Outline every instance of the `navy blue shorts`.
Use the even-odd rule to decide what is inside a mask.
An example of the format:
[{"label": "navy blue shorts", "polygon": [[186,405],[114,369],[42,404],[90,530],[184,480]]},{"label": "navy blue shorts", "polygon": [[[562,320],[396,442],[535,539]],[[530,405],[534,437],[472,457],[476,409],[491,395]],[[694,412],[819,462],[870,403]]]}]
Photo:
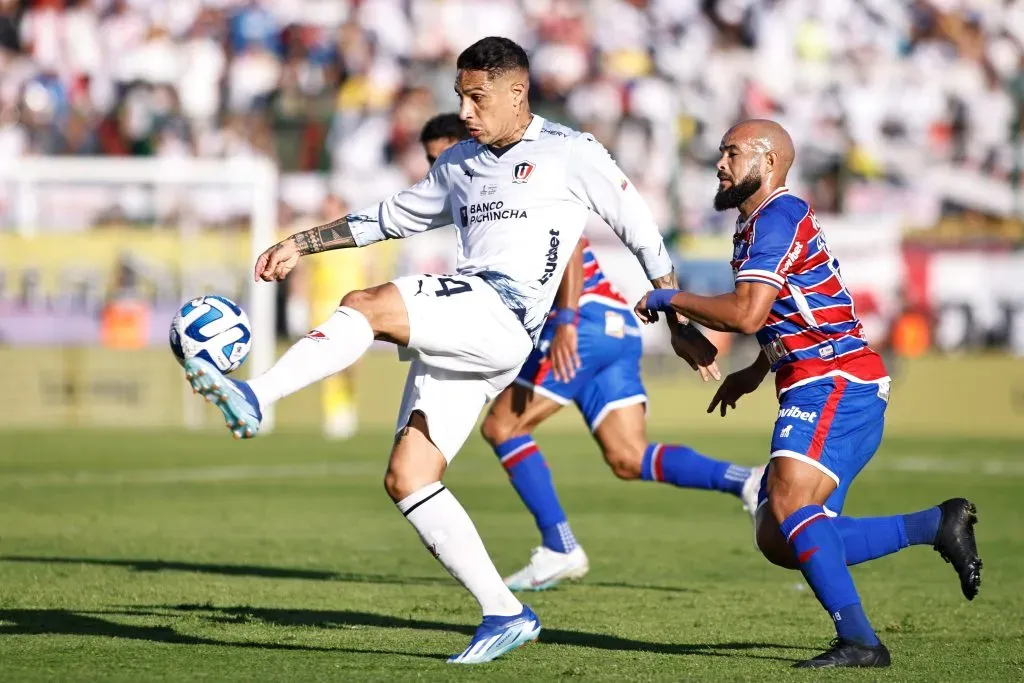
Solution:
[{"label": "navy blue shorts", "polygon": [[[780,406],[771,441],[771,458],[790,457],[812,465],[834,480],[838,486],[824,505],[828,511],[837,515],[842,511],[848,490],[854,479],[876,452],[882,440],[885,413],[889,396],[889,382],[875,384],[853,382],[841,377],[828,377],[786,391],[780,398]],[[766,500],[766,469],[759,496],[759,504]]]},{"label": "navy blue shorts", "polygon": [[610,309],[603,310],[600,320],[596,315],[580,318],[578,329],[578,349],[581,365],[573,379],[567,382],[555,379],[547,352],[556,328],[550,325],[543,330],[540,343],[525,363],[515,383],[533,389],[537,394],[563,405],[575,402],[591,430],[595,430],[607,414],[613,410],[631,405],[646,403],[647,399],[641,377],[640,364],[642,345],[639,328],[630,312]]}]

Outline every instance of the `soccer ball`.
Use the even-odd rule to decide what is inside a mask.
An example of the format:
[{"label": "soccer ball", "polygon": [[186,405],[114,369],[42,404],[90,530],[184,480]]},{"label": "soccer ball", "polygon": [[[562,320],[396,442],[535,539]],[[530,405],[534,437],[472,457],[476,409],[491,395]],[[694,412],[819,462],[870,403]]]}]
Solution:
[{"label": "soccer ball", "polygon": [[172,351],[180,365],[190,358],[200,358],[216,366],[221,372],[230,373],[242,365],[249,353],[251,346],[251,336],[249,319],[244,311],[230,299],[217,295],[208,295],[191,300],[183,305],[172,321],[169,333],[169,340]]}]

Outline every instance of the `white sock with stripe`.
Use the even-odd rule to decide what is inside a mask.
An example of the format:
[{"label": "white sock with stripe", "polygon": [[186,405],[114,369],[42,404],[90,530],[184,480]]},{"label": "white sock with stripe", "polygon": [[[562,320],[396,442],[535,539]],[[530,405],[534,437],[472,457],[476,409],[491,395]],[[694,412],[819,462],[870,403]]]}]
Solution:
[{"label": "white sock with stripe", "polygon": [[372,343],[374,335],[370,324],[362,313],[352,308],[343,306],[338,308],[327,320],[297,342],[264,374],[248,382],[262,409],[284,397],[347,368],[362,356]]},{"label": "white sock with stripe", "polygon": [[494,615],[511,616],[519,614],[523,609],[522,605],[506,586],[493,564],[473,523],[464,509],[450,492],[439,481],[424,487],[395,504],[418,532],[424,544],[445,567],[478,601],[484,616]]}]

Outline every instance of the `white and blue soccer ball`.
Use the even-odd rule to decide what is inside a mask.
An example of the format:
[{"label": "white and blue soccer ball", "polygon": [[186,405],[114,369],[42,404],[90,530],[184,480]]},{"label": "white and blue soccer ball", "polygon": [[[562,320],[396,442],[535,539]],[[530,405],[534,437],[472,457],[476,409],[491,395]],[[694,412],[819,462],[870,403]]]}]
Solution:
[{"label": "white and blue soccer ball", "polygon": [[241,366],[250,352],[251,344],[251,330],[248,316],[237,304],[225,297],[217,295],[208,295],[191,300],[183,305],[172,321],[169,334],[170,346],[180,365],[191,358],[200,358],[216,366],[221,372],[229,373]]}]

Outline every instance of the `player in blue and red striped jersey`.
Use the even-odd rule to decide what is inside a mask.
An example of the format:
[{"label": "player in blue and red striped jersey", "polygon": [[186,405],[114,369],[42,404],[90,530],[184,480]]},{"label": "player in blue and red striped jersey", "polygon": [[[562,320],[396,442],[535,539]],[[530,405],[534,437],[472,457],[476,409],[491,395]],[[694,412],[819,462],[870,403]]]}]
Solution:
[{"label": "player in blue and red striped jersey", "polygon": [[740,397],[757,389],[770,370],[774,372],[780,407],[771,443],[771,460],[760,489],[756,540],[763,554],[774,564],[800,570],[835,623],[837,636],[829,650],[797,666],[806,667],[888,667],[891,657],[867,620],[848,567],[899,551],[909,545],[932,545],[957,571],[965,598],[973,599],[980,586],[982,564],[974,539],[975,505],[962,498],[950,499],[935,507],[911,514],[874,518],[840,517],[849,486],[880,445],[890,382],[881,358],[869,347],[836,261],[829,252],[825,237],[807,203],[788,192],[784,184],[795,153],[787,131],[772,121],[755,120],[739,123],[728,131],[721,142],[715,209],[739,208],[732,263],[736,281],[735,292],[710,298],[667,290],[650,291],[635,307],[644,322],[657,321],[659,311],[681,315],[712,329],[754,334],[763,349],[752,366],[728,376],[712,400],[708,412],[719,406],[723,417]]},{"label": "player in blue and red striped jersey", "polygon": [[542,590],[563,580],[581,578],[589,569],[588,557],[577,542],[560,503],[546,462],[530,433],[563,406],[574,402],[581,412],[613,473],[622,479],[657,481],[681,487],[727,492],[742,498],[748,510],[753,514],[762,468],[748,468],[709,458],[685,446],[648,442],[645,426],[646,395],[639,368],[642,349],[640,329],[628,303],[604,275],[585,237],[580,241],[564,275],[539,345],[524,365],[516,381],[496,399],[481,429],[486,440],[492,445],[518,494],[535,518],[543,543],[534,550],[526,567],[504,579],[512,590]]}]

